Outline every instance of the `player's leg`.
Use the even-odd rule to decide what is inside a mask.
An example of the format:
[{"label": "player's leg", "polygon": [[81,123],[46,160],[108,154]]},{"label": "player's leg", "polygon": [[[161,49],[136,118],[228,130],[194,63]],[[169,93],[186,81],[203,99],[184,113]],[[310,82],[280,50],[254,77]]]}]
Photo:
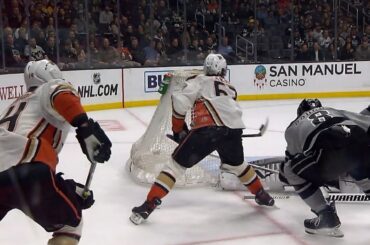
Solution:
[{"label": "player's leg", "polygon": [[65,226],[69,226],[76,230],[75,234],[70,232],[72,239],[79,241],[74,237],[82,235],[78,231],[81,224],[81,209],[90,207],[93,202],[93,195],[84,200],[76,193],[77,189],[76,184],[73,180],[64,180],[59,173],[57,176],[47,165],[40,163],[30,163],[28,164],[17,165],[9,175],[12,182],[16,190],[11,200],[13,207],[21,210],[32,219],[43,227],[46,231],[51,232],[57,231]]},{"label": "player's leg", "polygon": [[15,190],[12,184],[11,180],[7,171],[2,171],[4,172],[0,172],[0,221],[5,217],[8,212],[14,208],[14,206],[12,206],[12,197],[15,192]]},{"label": "player's leg", "polygon": [[358,163],[356,168],[352,169],[348,172],[349,174],[354,180],[356,184],[366,195],[370,195],[370,150],[368,146],[367,145],[364,147],[362,147],[362,152],[354,155],[355,159],[351,162],[356,162]]},{"label": "player's leg", "polygon": [[76,245],[78,244],[81,237],[83,224],[83,220],[81,217],[81,220],[78,226],[74,227],[66,225],[59,229],[53,232],[53,238],[52,238],[48,241],[48,245]]},{"label": "player's leg", "polygon": [[161,200],[169,193],[175,184],[177,178],[184,175],[187,168],[191,168],[205,157],[215,150],[214,139],[219,137],[214,127],[205,127],[189,131],[188,135],[174,151],[171,159],[169,165],[165,166],[157,177],[150,190],[144,203],[140,206],[133,208],[130,220],[135,224],[139,224],[146,220],[156,207],[161,204]]},{"label": "player's leg", "polygon": [[217,151],[220,157],[222,163],[221,165],[221,169],[236,175],[239,179],[242,184],[247,187],[250,192],[255,195],[255,201],[260,205],[274,206],[274,200],[264,189],[259,178],[254,169],[254,168],[244,161],[244,157],[242,141],[241,134],[242,136],[242,129],[236,129],[222,128],[221,136],[223,135],[217,142]]},{"label": "player's leg", "polygon": [[280,175],[283,176],[284,181],[293,186],[297,193],[302,199],[318,217],[311,219],[307,219],[304,221],[305,231],[311,234],[319,234],[340,237],[344,235],[339,228],[341,224],[336,212],[334,205],[329,205],[320,189],[320,184],[324,182],[323,180],[316,177],[316,176],[320,175],[317,166],[322,163],[320,158],[327,153],[321,150],[319,151],[313,152],[307,156],[303,156],[299,158],[292,159],[284,163],[280,171]]}]

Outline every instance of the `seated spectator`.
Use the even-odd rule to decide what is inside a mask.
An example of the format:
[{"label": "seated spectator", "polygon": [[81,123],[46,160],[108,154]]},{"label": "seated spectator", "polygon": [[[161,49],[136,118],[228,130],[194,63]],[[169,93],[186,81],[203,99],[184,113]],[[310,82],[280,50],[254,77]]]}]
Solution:
[{"label": "seated spectator", "polygon": [[335,47],[333,43],[330,43],[328,48],[324,51],[324,60],[327,61],[335,61],[339,59],[336,56],[339,54],[336,54],[335,49]]},{"label": "seated spectator", "polygon": [[356,48],[355,57],[356,60],[370,60],[370,49],[368,41],[368,39],[366,36],[362,38],[362,41],[360,45]]},{"label": "seated spectator", "polygon": [[113,14],[108,5],[106,5],[103,10],[100,11],[99,16],[99,26],[98,31],[99,29],[101,33],[109,32],[109,27],[113,20]]},{"label": "seated spectator", "polygon": [[120,58],[119,63],[124,67],[136,67],[141,66],[141,64],[137,62],[133,61],[133,57],[129,50],[129,48],[124,45],[124,40],[122,39],[118,41],[117,47],[117,51],[118,53]]},{"label": "seated spectator", "polygon": [[144,64],[146,66],[157,66],[159,61],[160,55],[156,49],[156,42],[153,38],[153,40],[150,40],[149,45],[144,48],[145,59]]},{"label": "seated spectator", "polygon": [[156,45],[156,50],[159,54],[160,56],[159,60],[158,65],[163,66],[167,66],[168,64],[168,58],[165,47],[164,46],[162,42],[157,40]]},{"label": "seated spectator", "polygon": [[99,52],[95,44],[95,40],[94,39],[90,39],[89,44],[89,52],[87,52],[90,57],[87,57],[92,66],[94,67],[98,64],[99,60]]},{"label": "seated spectator", "polygon": [[116,49],[112,46],[111,46],[108,38],[103,38],[101,50],[100,48],[99,53],[99,65],[108,66],[106,67],[113,65],[117,65],[117,63],[119,59],[119,55]]},{"label": "seated spectator", "polygon": [[221,41],[221,43],[218,48],[217,51],[219,53],[223,55],[226,60],[230,63],[233,63],[233,61],[235,57],[235,53],[233,48],[229,44],[229,40],[227,36],[224,36]]},{"label": "seated spectator", "polygon": [[57,53],[55,37],[53,36],[48,36],[46,45],[44,51],[45,49],[45,54],[48,58],[49,59],[55,63],[57,63]]},{"label": "seated spectator", "polygon": [[214,41],[214,39],[210,36],[208,37],[207,38],[205,44],[205,50],[204,50],[207,54],[212,53],[216,53],[217,49],[217,45]]},{"label": "seated spectator", "polygon": [[352,44],[351,42],[347,42],[345,46],[341,50],[340,55],[340,59],[343,60],[354,60],[355,56],[354,53],[355,55],[355,50],[353,49]]},{"label": "seated spectator", "polygon": [[349,38],[351,38],[352,45],[356,50],[359,45],[361,41],[360,37],[356,29],[354,28],[352,28],[350,32]]},{"label": "seated spectator", "polygon": [[206,56],[204,52],[203,53],[203,49],[199,44],[199,40],[197,39],[193,39],[192,42],[188,48],[189,52],[188,55],[188,59],[193,63],[196,65],[202,65]]},{"label": "seated spectator", "polygon": [[15,47],[14,43],[14,39],[12,34],[8,34],[6,37],[6,41],[4,46],[5,64],[5,66],[10,67],[23,67],[25,66],[25,62],[22,59],[20,51]]},{"label": "seated spectator", "polygon": [[306,43],[303,43],[296,57],[296,61],[312,61],[312,56],[309,51],[308,46]]},{"label": "seated spectator", "polygon": [[178,38],[174,37],[171,41],[171,45],[170,46],[167,50],[167,54],[169,59],[170,64],[175,65],[179,65],[183,64],[184,57],[182,48],[180,45]]},{"label": "seated spectator", "polygon": [[33,37],[29,39],[29,43],[26,46],[24,50],[24,54],[25,58],[29,61],[35,61],[47,58],[47,57],[44,50],[41,46],[37,45],[36,41],[37,40]]},{"label": "seated spectator", "polygon": [[314,42],[312,50],[310,52],[311,60],[318,62],[320,61],[324,61],[324,53],[321,48],[321,47],[318,42]]},{"label": "seated spectator", "polygon": [[23,55],[25,47],[29,44],[28,43],[27,30],[25,28],[21,27],[16,30],[18,30],[17,35],[18,37],[15,38],[14,44],[17,50],[18,49]]},{"label": "seated spectator", "polygon": [[73,46],[76,50],[77,56],[77,61],[76,68],[86,68],[87,66],[87,56],[84,49],[83,48],[80,44],[80,42],[76,39],[72,42]]},{"label": "seated spectator", "polygon": [[133,59],[133,61],[140,63],[142,65],[144,64],[145,60],[145,55],[142,48],[139,46],[139,42],[137,38],[134,36],[132,36],[131,40],[131,44],[129,50],[132,55]]},{"label": "seated spectator", "polygon": [[63,68],[69,69],[67,68],[74,68],[75,64],[77,61],[77,52],[75,48],[74,48],[70,39],[67,39],[64,43],[64,44],[61,50],[60,51],[60,61],[66,65]]},{"label": "seated spectator", "polygon": [[[318,41],[314,39],[313,34],[313,30],[308,30],[305,35],[304,43],[305,42],[306,42],[308,46],[309,49],[313,48],[313,45],[315,41]],[[302,40],[301,45],[303,42]]]},{"label": "seated spectator", "polygon": [[331,38],[328,30],[324,30],[322,35],[320,39],[319,38],[319,42],[320,46],[324,49],[327,49],[332,41],[332,38]]}]

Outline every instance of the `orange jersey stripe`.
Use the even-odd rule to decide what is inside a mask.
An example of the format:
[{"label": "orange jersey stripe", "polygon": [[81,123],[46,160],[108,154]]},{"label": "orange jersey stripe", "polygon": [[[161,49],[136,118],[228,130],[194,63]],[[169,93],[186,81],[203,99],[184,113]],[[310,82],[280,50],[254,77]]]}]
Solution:
[{"label": "orange jersey stripe", "polygon": [[199,128],[207,126],[212,126],[216,125],[216,124],[212,115],[206,105],[204,100],[197,100],[194,106],[192,113],[192,123],[193,127],[191,128]]},{"label": "orange jersey stripe", "polygon": [[55,133],[57,130],[55,127],[50,124],[49,123],[46,127],[37,138],[39,139],[39,147],[33,159],[35,161],[37,161],[42,162],[46,164],[52,169],[55,171],[58,160],[57,152],[55,150],[53,146],[54,144],[54,139]]},{"label": "orange jersey stripe", "polygon": [[76,118],[76,116],[83,114],[85,111],[82,107],[81,103],[80,102],[80,98],[72,93],[73,92],[64,91],[55,95],[52,102],[55,110],[61,115],[70,123]]},{"label": "orange jersey stripe", "polygon": [[178,133],[182,131],[183,129],[184,123],[184,119],[180,119],[175,117],[176,116],[172,116],[172,131],[176,133]]}]

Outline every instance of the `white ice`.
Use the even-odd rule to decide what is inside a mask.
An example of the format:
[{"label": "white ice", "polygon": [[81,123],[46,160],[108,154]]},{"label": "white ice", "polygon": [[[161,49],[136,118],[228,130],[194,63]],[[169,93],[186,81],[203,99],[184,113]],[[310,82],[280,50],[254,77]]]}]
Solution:
[{"label": "white ice", "polygon": [[[150,186],[140,186],[134,183],[124,169],[132,144],[145,130],[156,107],[142,107],[94,112],[88,113],[97,120],[117,120],[123,126],[123,130],[107,131],[113,143],[111,160],[106,164],[98,165],[92,183],[96,204],[84,212],[84,229],[80,245],[151,245],[240,244],[309,245],[340,244],[362,245],[370,244],[370,204],[345,204],[337,203],[338,212],[342,222],[342,230],[345,234],[344,238],[335,238],[321,237],[304,234],[303,220],[314,216],[297,196],[284,200],[276,200],[276,208],[263,208],[256,205],[253,200],[243,200],[243,192],[227,192],[208,187],[181,189],[175,189],[164,199],[160,209],[154,211],[146,223],[139,226],[134,225],[128,220],[132,207],[143,203]],[[280,100],[278,101],[257,101],[241,102],[247,127],[244,133],[253,133],[268,116],[270,120],[269,129],[263,137],[244,139],[245,153],[246,157],[265,156],[280,156],[284,154],[285,144],[283,131],[295,116],[297,106],[300,100]],[[49,234],[19,211],[13,210],[0,222],[0,245],[34,245],[46,244],[51,234]],[[61,154],[58,170],[64,172],[66,177],[75,179],[84,183],[90,165],[81,151],[72,131]],[[323,104],[337,108],[360,111],[370,103],[370,98],[350,98],[348,99],[322,99]]]}]

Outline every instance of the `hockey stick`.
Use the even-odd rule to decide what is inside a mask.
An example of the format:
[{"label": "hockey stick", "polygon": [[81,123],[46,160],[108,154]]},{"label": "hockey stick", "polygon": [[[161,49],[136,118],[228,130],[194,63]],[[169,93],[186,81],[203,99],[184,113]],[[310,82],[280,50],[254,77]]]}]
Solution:
[{"label": "hockey stick", "polygon": [[96,168],[97,163],[95,161],[89,160],[91,164],[87,178],[85,184],[82,195],[82,196],[85,200],[90,194],[89,188],[91,184],[92,179]]},{"label": "hockey stick", "polygon": [[258,137],[263,136],[263,135],[266,131],[268,126],[269,120],[269,118],[266,118],[265,123],[260,126],[259,131],[258,133],[254,134],[243,134],[242,137]]},{"label": "hockey stick", "polygon": [[[370,201],[370,196],[367,195],[362,193],[327,193],[326,195],[324,194],[326,200],[328,201],[332,201],[348,203],[369,203]],[[292,196],[299,196],[294,192],[286,192],[282,193],[276,192],[269,192],[270,195],[275,199],[288,199]],[[252,199],[255,199],[255,195],[246,195],[242,198],[246,200]]]}]

